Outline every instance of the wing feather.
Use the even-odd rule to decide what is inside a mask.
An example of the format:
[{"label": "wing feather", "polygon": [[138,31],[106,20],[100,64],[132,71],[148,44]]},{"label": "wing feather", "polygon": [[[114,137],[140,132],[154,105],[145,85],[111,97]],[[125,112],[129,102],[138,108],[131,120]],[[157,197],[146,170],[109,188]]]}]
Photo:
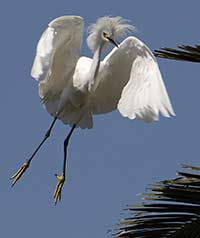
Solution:
[{"label": "wing feather", "polygon": [[84,25],[82,17],[76,16],[63,16],[58,18],[57,18],[48,24],[48,28],[44,32],[41,37],[38,43],[37,48],[36,54],[31,73],[32,77],[39,81],[39,93],[44,102],[50,98],[56,97],[56,95],[60,94],[65,85],[70,82],[74,71],[75,67],[77,61],[80,56],[80,49],[82,41],[83,25]]},{"label": "wing feather", "polygon": [[148,122],[158,120],[160,112],[164,117],[170,117],[170,115],[175,115],[162,78],[156,59],[148,47],[140,40],[134,37],[129,37],[120,44],[119,49],[114,49],[102,62],[99,74],[99,85],[97,86],[96,93],[94,97],[93,110],[96,114],[109,112],[117,108],[123,116],[128,117],[131,119],[138,118]]}]

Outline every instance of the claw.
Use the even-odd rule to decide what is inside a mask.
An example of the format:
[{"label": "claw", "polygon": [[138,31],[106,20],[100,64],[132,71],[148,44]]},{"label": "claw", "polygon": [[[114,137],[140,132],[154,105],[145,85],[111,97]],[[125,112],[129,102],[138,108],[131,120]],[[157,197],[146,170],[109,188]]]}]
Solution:
[{"label": "claw", "polygon": [[54,198],[55,206],[59,200],[60,202],[61,200],[61,198],[62,188],[64,184],[65,180],[65,176],[64,175],[58,176],[57,174],[55,175],[58,181],[57,185],[54,192]]},{"label": "claw", "polygon": [[15,184],[21,177],[25,172],[26,171],[30,164],[31,160],[27,160],[21,167],[11,178],[12,182],[11,186],[13,187]]}]

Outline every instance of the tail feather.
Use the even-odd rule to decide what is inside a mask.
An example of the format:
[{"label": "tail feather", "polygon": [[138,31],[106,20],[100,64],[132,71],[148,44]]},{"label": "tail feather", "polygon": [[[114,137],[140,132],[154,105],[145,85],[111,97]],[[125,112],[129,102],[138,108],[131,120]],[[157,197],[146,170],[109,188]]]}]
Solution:
[{"label": "tail feather", "polygon": [[59,119],[65,124],[69,124],[71,126],[75,124],[79,127],[83,129],[88,128],[88,129],[92,128],[93,124],[93,121],[91,112],[89,109],[85,109],[81,110],[76,108],[72,105],[68,104],[68,105],[63,112],[59,115]]}]

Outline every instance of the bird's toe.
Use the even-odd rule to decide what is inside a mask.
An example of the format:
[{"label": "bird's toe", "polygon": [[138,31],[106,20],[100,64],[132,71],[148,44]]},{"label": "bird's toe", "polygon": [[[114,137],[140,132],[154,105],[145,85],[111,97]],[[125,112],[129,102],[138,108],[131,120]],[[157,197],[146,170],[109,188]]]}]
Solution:
[{"label": "bird's toe", "polygon": [[55,175],[58,181],[57,185],[54,192],[54,201],[56,205],[58,201],[61,201],[61,196],[62,190],[65,180],[65,176],[63,175],[60,176],[56,174],[57,175]]},{"label": "bird's toe", "polygon": [[11,186],[14,186],[16,182],[20,179],[25,172],[29,166],[31,161],[29,160],[27,160],[21,167],[11,178],[12,182]]}]

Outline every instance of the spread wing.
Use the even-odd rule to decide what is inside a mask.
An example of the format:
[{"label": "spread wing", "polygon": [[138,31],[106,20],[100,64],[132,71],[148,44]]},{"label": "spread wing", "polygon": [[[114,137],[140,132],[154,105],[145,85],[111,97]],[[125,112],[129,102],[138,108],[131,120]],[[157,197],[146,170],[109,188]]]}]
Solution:
[{"label": "spread wing", "polygon": [[39,93],[44,103],[48,103],[49,100],[57,104],[53,98],[60,94],[63,89],[71,80],[75,67],[77,61],[80,56],[80,46],[81,48],[83,29],[84,23],[82,18],[78,16],[63,16],[58,18],[57,18],[49,23],[47,28],[42,35],[39,41],[37,46],[37,50],[31,73],[32,77],[39,81]]},{"label": "spread wing", "polygon": [[114,48],[101,64],[99,75],[99,83],[96,89],[94,99],[93,108],[93,112],[97,114],[102,113],[106,113],[118,108],[118,109],[122,115],[131,119],[138,118],[148,122],[154,121],[159,119],[159,113],[166,117],[170,117],[170,115],[175,115],[172,107],[155,57],[146,45],[138,39],[134,37],[128,37],[121,43],[119,48]]}]

